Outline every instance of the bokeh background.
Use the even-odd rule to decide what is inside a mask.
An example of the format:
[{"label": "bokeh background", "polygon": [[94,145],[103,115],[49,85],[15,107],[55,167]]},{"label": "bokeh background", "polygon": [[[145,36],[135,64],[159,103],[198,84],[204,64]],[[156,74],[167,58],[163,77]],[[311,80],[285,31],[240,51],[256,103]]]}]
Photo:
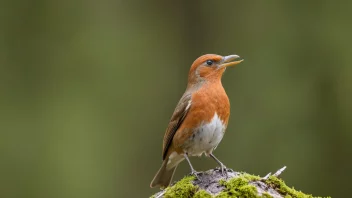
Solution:
[{"label": "bokeh background", "polygon": [[[232,112],[226,135],[215,153],[227,166],[237,170],[263,176],[284,166],[289,167],[282,176],[288,185],[317,196],[348,197],[351,177],[352,103],[352,2],[344,1],[235,1],[150,1],[104,0],[98,1],[68,0],[55,1],[43,0],[1,1],[0,10],[0,178],[0,198],[55,198],[148,197],[159,190],[149,188],[149,183],[161,164],[162,138],[174,108],[185,89],[189,67],[198,56],[208,53],[215,53],[223,55],[237,54],[246,60],[237,67],[227,71],[223,78],[223,84],[230,98]],[[197,171],[216,167],[214,160],[203,158],[191,158]],[[189,173],[189,166],[184,161],[178,169],[175,180]]]}]

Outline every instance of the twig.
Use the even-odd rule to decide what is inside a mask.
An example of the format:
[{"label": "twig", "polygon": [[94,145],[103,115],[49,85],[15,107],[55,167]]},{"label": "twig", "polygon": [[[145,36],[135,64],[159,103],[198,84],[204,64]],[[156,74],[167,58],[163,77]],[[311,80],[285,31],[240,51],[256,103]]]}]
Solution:
[{"label": "twig", "polygon": [[282,173],[286,168],[286,166],[284,166],[284,167],[280,169],[274,174],[272,175],[276,177],[277,177],[282,174]]},{"label": "twig", "polygon": [[262,180],[266,180],[271,176],[271,172],[269,172],[266,176],[262,178]]},{"label": "twig", "polygon": [[[277,177],[282,174],[282,173],[286,168],[286,166],[284,166],[284,167],[280,169],[273,174],[273,176]],[[271,172],[269,173],[264,177],[260,180],[264,180],[264,181],[268,179],[269,179],[270,175],[271,177]]]},{"label": "twig", "polygon": [[156,198],[158,198],[162,197],[165,193],[165,191],[161,192]]}]

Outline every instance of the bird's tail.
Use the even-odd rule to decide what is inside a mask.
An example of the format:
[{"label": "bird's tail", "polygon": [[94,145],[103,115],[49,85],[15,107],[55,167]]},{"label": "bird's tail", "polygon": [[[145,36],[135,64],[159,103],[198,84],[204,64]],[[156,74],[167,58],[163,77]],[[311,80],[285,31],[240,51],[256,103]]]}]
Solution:
[{"label": "bird's tail", "polygon": [[178,155],[173,158],[166,158],[163,162],[161,167],[158,171],[151,183],[150,186],[151,188],[158,187],[166,187],[170,184],[178,164],[184,159],[182,155]]}]

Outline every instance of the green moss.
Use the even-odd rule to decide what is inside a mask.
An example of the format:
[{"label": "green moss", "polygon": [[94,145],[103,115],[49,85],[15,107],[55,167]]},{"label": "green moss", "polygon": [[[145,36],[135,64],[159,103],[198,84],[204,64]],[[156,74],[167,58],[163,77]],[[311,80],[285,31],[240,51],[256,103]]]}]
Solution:
[{"label": "green moss", "polygon": [[174,185],[169,187],[165,189],[166,191],[164,195],[165,198],[181,197],[190,198],[195,194],[198,188],[199,187],[194,186],[191,181],[195,180],[194,179],[194,176],[189,176],[185,177]]},{"label": "green moss", "polygon": [[265,198],[273,198],[269,193],[265,192],[262,194],[262,197]]},{"label": "green moss", "polygon": [[242,176],[248,180],[251,181],[256,181],[261,180],[261,177],[259,176],[251,175],[247,173],[243,172],[242,171]]},{"label": "green moss", "polygon": [[282,180],[274,176],[270,176],[268,180],[265,182],[269,185],[287,198],[314,198],[312,197],[314,196],[305,194],[300,191],[298,191],[293,188],[288,187]]},{"label": "green moss", "polygon": [[207,191],[203,190],[201,190],[197,191],[194,195],[193,198],[212,198],[212,194],[211,196]]},{"label": "green moss", "polygon": [[215,197],[220,198],[240,197],[247,198],[259,198],[256,188],[252,185],[249,184],[250,181],[253,181],[258,179],[260,177],[254,176],[252,176],[248,174],[244,174],[239,177],[237,177],[228,181],[221,180],[220,183],[221,185],[225,186],[225,189],[219,194]]},{"label": "green moss", "polygon": [[[193,176],[186,176],[186,177],[179,181],[174,185],[166,188],[165,191],[164,198],[172,198],[176,197],[189,198],[210,198],[212,197],[209,193],[204,190],[199,190],[199,187],[192,184],[192,181],[196,178]],[[154,198],[156,196],[154,195],[150,198]]]},{"label": "green moss", "polygon": [[192,181],[196,178],[193,176],[187,176],[185,177],[174,185],[165,189],[166,191],[164,195],[165,198],[183,197],[186,198],[211,198],[212,196],[204,190],[199,190],[199,187],[192,184]]},{"label": "green moss", "polygon": [[270,176],[266,183],[275,189],[280,193],[286,197],[284,198],[291,198],[289,197],[296,198],[313,198],[312,195],[307,195],[299,191],[297,191],[293,188],[289,188],[282,180],[274,176]]}]

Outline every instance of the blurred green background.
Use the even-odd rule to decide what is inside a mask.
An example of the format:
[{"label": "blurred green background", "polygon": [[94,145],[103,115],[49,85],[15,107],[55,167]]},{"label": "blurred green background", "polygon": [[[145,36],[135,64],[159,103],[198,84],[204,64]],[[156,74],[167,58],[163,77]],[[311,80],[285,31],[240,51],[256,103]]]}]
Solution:
[{"label": "blurred green background", "polygon": [[[352,1],[255,1],[141,1],[103,0],[99,1],[67,0],[58,1],[38,0],[1,1],[0,10],[0,158],[0,198],[56,198],[147,197],[159,190],[149,188],[149,183],[161,164],[162,138],[175,106],[185,89],[188,71],[192,62],[201,54],[212,53],[224,55],[237,54],[246,60],[240,66],[227,70],[222,82],[231,100],[231,116],[225,137],[215,152],[219,159],[234,170],[247,172],[263,176],[284,166],[289,167],[282,176],[288,184],[307,193],[324,196],[347,197],[351,174],[352,106]],[[203,157],[191,159],[196,170],[205,170],[217,166],[213,160]],[[177,170],[175,180],[189,173],[189,166],[184,161]]]}]

